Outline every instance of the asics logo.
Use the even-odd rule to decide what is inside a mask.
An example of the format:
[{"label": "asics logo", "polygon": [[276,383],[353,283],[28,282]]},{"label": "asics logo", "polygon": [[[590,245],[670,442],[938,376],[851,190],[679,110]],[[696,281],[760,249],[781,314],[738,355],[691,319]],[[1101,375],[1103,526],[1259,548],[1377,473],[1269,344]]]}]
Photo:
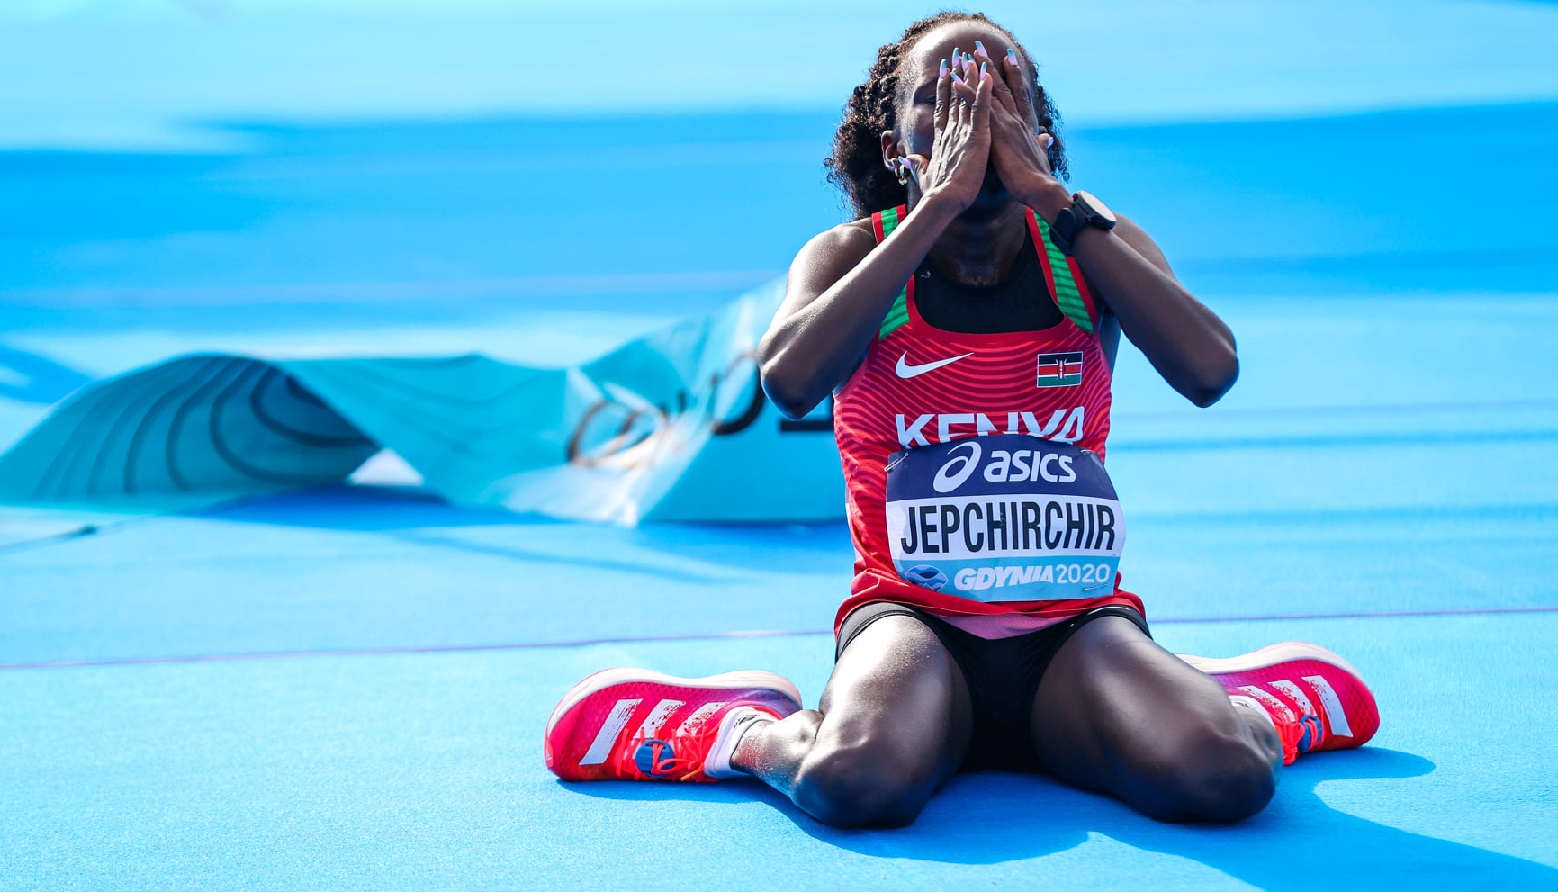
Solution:
[{"label": "asics logo", "polygon": [[904,353],[898,361],[895,370],[898,377],[902,379],[909,379],[939,369],[974,354],[969,353],[951,357],[923,364],[912,365],[908,362],[907,353]]},{"label": "asics logo", "polygon": [[[950,450],[951,458],[939,469],[932,482],[933,489],[939,493],[952,492],[961,486],[973,473],[978,465],[982,450],[978,443],[971,440],[965,440]],[[965,454],[960,455],[956,454],[960,450],[965,450]]]}]

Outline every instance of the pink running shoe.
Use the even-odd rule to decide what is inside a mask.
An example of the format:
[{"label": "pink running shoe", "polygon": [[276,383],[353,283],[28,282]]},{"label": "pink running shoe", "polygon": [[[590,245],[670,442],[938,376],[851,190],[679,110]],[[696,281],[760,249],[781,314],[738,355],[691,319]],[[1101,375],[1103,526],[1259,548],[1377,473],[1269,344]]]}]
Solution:
[{"label": "pink running shoe", "polygon": [[1291,764],[1300,753],[1360,747],[1372,738],[1381,721],[1375,699],[1355,668],[1331,651],[1311,643],[1287,642],[1268,646],[1244,655],[1226,659],[1212,659],[1188,655],[1179,655],[1185,662],[1216,679],[1233,698],[1257,706],[1271,716],[1283,741],[1284,764]]},{"label": "pink running shoe", "polygon": [[736,743],[751,719],[782,719],[801,708],[799,692],[793,684],[779,675],[761,671],[738,671],[697,679],[685,679],[641,669],[619,668],[594,673],[569,690],[552,713],[546,729],[544,748],[546,766],[563,780],[653,780],[710,781],[740,774],[728,765]]}]

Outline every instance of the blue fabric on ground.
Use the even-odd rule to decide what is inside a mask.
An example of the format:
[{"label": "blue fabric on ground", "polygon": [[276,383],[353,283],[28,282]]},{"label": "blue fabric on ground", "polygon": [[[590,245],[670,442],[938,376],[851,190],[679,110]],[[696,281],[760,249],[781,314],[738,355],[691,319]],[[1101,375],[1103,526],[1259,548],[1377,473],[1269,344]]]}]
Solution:
[{"label": "blue fabric on ground", "polygon": [[[760,389],[754,349],[783,294],[777,284],[742,297],[706,318],[687,320],[570,369],[518,366],[476,354],[442,357],[291,359],[268,360],[236,355],[188,356],[92,384],[78,391],[0,457],[0,498],[34,505],[158,507],[171,499],[185,504],[344,482],[369,458],[387,449],[403,460],[426,488],[455,504],[498,505],[517,511],[584,520],[797,521],[839,517],[843,491],[828,415],[791,424],[801,435],[791,437]],[[784,487],[766,486],[751,466],[788,481]]]}]

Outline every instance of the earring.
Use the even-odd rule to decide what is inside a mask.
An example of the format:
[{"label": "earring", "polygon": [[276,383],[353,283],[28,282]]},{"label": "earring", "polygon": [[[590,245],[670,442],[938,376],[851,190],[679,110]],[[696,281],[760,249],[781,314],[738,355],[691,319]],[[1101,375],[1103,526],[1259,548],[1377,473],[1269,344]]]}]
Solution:
[{"label": "earring", "polygon": [[907,186],[909,178],[909,171],[905,161],[901,158],[897,158],[889,167],[889,169],[895,171],[898,183],[902,186]]}]

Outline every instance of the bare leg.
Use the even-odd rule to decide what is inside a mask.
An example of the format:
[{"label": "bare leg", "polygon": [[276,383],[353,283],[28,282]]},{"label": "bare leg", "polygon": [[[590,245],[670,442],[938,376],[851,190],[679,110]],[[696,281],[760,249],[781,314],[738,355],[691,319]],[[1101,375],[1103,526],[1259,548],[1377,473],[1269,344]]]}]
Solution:
[{"label": "bare leg", "polygon": [[1157,645],[1127,618],[1106,616],[1082,627],[1058,652],[1045,675],[1035,699],[1031,725],[1035,747],[1047,767],[1072,784],[1112,795],[1151,817],[1164,821],[1239,821],[1259,812],[1271,800],[1282,764],[1280,739],[1269,721],[1251,710],[1235,707],[1219,684]]},{"label": "bare leg", "polygon": [[757,726],[740,742],[731,763],[789,796],[796,805],[820,821],[835,826],[902,826],[913,822],[936,789],[955,772],[967,752],[971,736],[971,704],[966,682],[953,659],[928,626],[910,616],[892,615],[876,620],[857,636],[838,660],[818,711],[802,710],[780,721]]}]

